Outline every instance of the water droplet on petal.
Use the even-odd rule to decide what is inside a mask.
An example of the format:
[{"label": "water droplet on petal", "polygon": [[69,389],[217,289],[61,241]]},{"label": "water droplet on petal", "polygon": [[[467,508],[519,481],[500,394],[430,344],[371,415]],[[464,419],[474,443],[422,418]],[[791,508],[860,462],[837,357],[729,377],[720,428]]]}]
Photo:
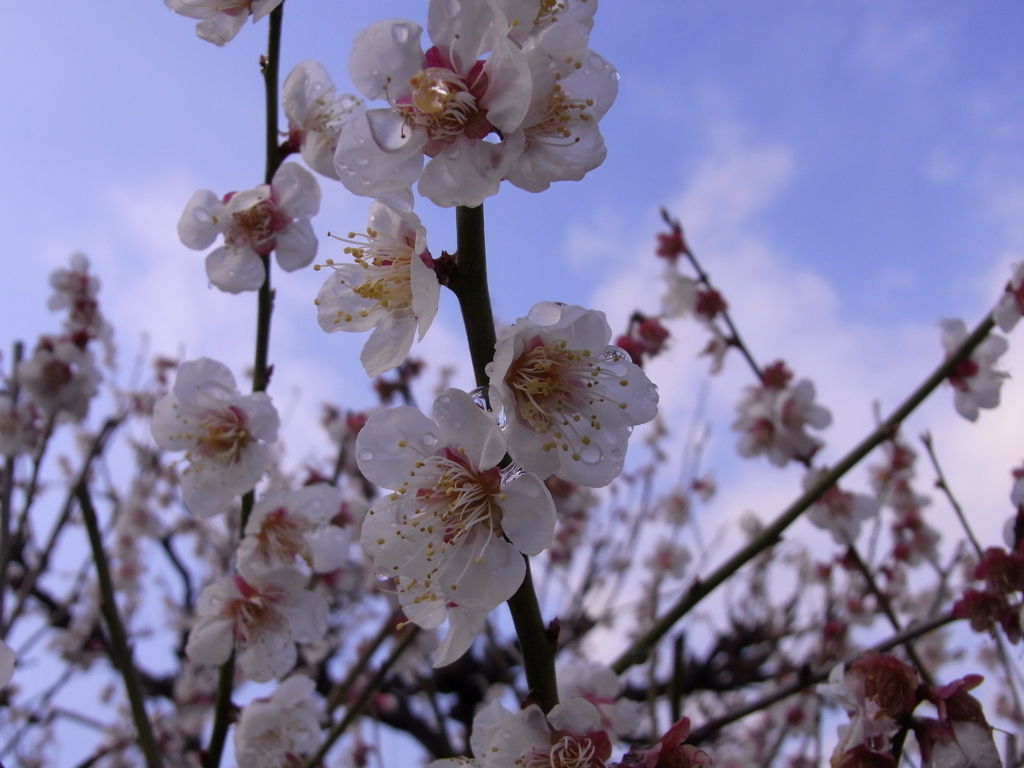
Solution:
[{"label": "water droplet on petal", "polygon": [[648,394],[653,397],[658,397],[658,387],[654,384],[650,384],[648,388]]},{"label": "water droplet on petal", "polygon": [[420,438],[421,442],[426,446],[432,446],[436,444],[438,440],[437,436],[433,434],[429,433],[424,433]]},{"label": "water droplet on petal", "polygon": [[378,570],[375,575],[378,581],[384,582],[390,580],[390,576],[386,572],[382,570]]},{"label": "water droplet on petal", "polygon": [[461,4],[460,0],[445,0],[444,4],[445,12],[449,17],[453,17],[458,14],[461,8]]},{"label": "water droplet on petal", "polygon": [[398,24],[393,27],[391,32],[393,40],[400,45],[404,45],[409,39],[410,34],[408,27],[404,24]]},{"label": "water droplet on petal", "polygon": [[594,445],[583,446],[579,454],[582,462],[592,465],[598,463],[602,457],[602,453],[601,449]]},{"label": "water droplet on petal", "polygon": [[451,398],[446,395],[440,395],[435,401],[443,405],[447,404],[451,402]]},{"label": "water droplet on petal", "polygon": [[368,461],[374,459],[374,453],[370,450],[364,449],[359,452],[357,458],[362,461]]}]

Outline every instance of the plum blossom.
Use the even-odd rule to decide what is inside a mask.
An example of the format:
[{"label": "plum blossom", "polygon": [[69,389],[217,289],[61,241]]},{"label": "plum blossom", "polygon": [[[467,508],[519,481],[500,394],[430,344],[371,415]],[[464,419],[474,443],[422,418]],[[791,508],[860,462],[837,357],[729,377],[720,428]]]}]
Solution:
[{"label": "plum blossom", "polygon": [[738,415],[731,428],[741,433],[737,449],[741,456],[750,458],[764,453],[772,463],[781,467],[791,460],[809,461],[821,446],[821,442],[806,432],[808,426],[823,429],[831,423],[831,416],[827,409],[815,403],[815,389],[813,383],[803,378],[791,386],[792,374],[780,360],[764,370],[761,383],[747,388],[747,393],[737,406]]},{"label": "plum blossom", "polygon": [[89,259],[81,253],[74,253],[70,258],[70,268],[58,268],[50,275],[50,284],[54,291],[47,303],[49,310],[68,309],[68,315],[63,323],[66,336],[80,345],[89,340],[99,340],[105,348],[105,362],[110,365],[114,358],[113,328],[99,310],[98,296],[100,283],[96,276],[89,273]]},{"label": "plum blossom", "polygon": [[454,3],[431,0],[428,10],[428,31],[433,45],[424,52],[419,41],[423,30],[414,22],[400,19],[377,22],[357,35],[349,60],[350,77],[358,90],[368,99],[386,99],[388,107],[357,111],[339,139],[335,165],[341,182],[354,194],[376,197],[408,188],[418,181],[420,194],[441,206],[476,205],[495,193],[517,148],[484,140],[493,131],[508,137],[521,125],[530,108],[533,87],[530,66],[520,46],[507,37],[508,21],[489,3]]},{"label": "plum blossom", "polygon": [[488,366],[491,402],[504,413],[510,455],[521,467],[544,477],[552,475],[593,488],[609,484],[622,470],[628,438],[634,425],[649,422],[657,413],[658,394],[655,386],[620,348],[609,345],[611,331],[603,312],[552,302],[540,302],[498,339],[493,363]]},{"label": "plum blossom", "polygon": [[268,396],[261,392],[243,395],[238,392],[234,377],[226,366],[207,357],[181,364],[171,392],[154,405],[152,424],[153,438],[162,449],[172,451],[186,450],[185,458],[189,463],[181,479],[184,503],[192,514],[205,518],[225,511],[233,498],[253,488],[271,463],[270,444],[277,439],[279,417]]},{"label": "plum blossom", "polygon": [[196,27],[196,33],[199,38],[223,47],[236,36],[251,14],[254,23],[273,11],[284,0],[164,0],[168,8],[181,15],[200,20]]},{"label": "plum blossom", "polygon": [[261,682],[281,677],[294,667],[297,659],[296,642],[313,642],[321,639],[327,630],[327,604],[323,595],[304,589],[305,576],[297,570],[285,568],[246,578],[240,575],[225,577],[205,587],[196,604],[197,621],[189,634],[186,646],[188,658],[198,663],[220,665],[236,650],[240,670],[250,679]]},{"label": "plum blossom", "polygon": [[427,768],[463,768],[468,765],[477,768],[547,768],[551,766],[571,766],[575,768],[604,768],[611,753],[610,737],[602,728],[600,715],[594,705],[582,698],[571,698],[555,706],[546,717],[536,703],[511,713],[497,699],[478,711],[474,718],[470,743],[475,759],[460,758],[435,760]]},{"label": "plum blossom", "polygon": [[400,210],[380,201],[374,201],[370,208],[368,224],[365,235],[350,232],[345,252],[354,258],[355,264],[338,264],[329,259],[325,264],[333,270],[316,297],[318,323],[325,332],[345,331],[358,332],[374,329],[360,356],[367,375],[376,376],[400,365],[407,355],[417,334],[421,341],[432,322],[439,306],[440,288],[426,244],[426,231],[413,211]]},{"label": "plum blossom", "polygon": [[620,763],[616,764],[615,768],[701,768],[712,765],[714,761],[708,753],[696,746],[684,743],[689,736],[691,727],[689,719],[684,717],[672,725],[655,745],[648,748],[631,747]]},{"label": "plum blossom", "polygon": [[525,47],[525,53],[534,74],[533,96],[530,108],[519,131],[523,136],[523,149],[512,158],[506,177],[512,184],[530,192],[539,192],[548,189],[552,181],[577,181],[603,163],[607,153],[598,124],[614,101],[617,93],[619,75],[613,66],[597,53],[589,50],[582,59],[563,72],[565,58],[553,59],[541,44]]},{"label": "plum blossom", "polygon": [[[836,544],[845,545],[852,544],[858,537],[862,522],[872,518],[878,513],[880,505],[877,499],[865,495],[842,491],[837,484],[832,484],[808,509],[806,518],[816,526],[830,532]],[[816,484],[826,472],[825,468],[811,469],[804,477],[803,482],[804,489],[808,490]]]},{"label": "plum blossom", "polygon": [[435,421],[407,405],[372,414],[356,440],[358,467],[371,482],[394,491],[375,501],[362,526],[362,543],[380,575],[390,577],[397,588],[399,602],[409,620],[429,630],[449,619],[449,630],[436,655],[433,665],[442,666],[458,659],[469,647],[488,613],[515,593],[526,575],[523,554],[536,555],[552,543],[556,510],[542,479],[524,472],[505,477],[498,467],[506,452],[505,440],[495,421],[465,392],[449,388],[434,403]]},{"label": "plum blossom", "polygon": [[203,250],[210,246],[221,233],[224,237],[224,245],[209,253],[206,259],[207,276],[212,284],[224,291],[234,293],[259,289],[267,279],[263,259],[273,251],[281,268],[289,272],[308,266],[316,255],[318,242],[309,219],[320,211],[320,188],[313,175],[297,164],[281,163],[270,184],[262,184],[251,190],[229,193],[220,199],[211,190],[198,190],[190,199],[177,225],[179,237],[185,246],[194,250]]},{"label": "plum blossom", "polygon": [[313,679],[300,675],[295,675],[283,681],[270,697],[256,699],[243,708],[234,732],[235,757],[239,765],[248,768],[277,768],[298,763],[302,757],[315,751],[322,741],[318,708],[314,697],[315,685]]},{"label": "plum blossom", "polygon": [[362,101],[350,94],[339,93],[326,70],[319,62],[309,59],[296,65],[286,79],[282,89],[282,104],[289,123],[289,145],[300,152],[306,164],[316,172],[333,179],[338,179],[333,160],[340,134],[355,108],[361,105]]},{"label": "plum blossom", "polygon": [[60,415],[71,420],[80,421],[87,416],[91,399],[98,394],[98,385],[102,378],[91,351],[86,345],[87,339],[79,341],[68,337],[56,337],[43,335],[39,340],[31,356],[18,363],[16,371],[18,381],[23,390],[36,405],[52,417]]},{"label": "plum blossom", "polygon": [[[969,357],[961,361],[949,375],[948,380],[955,390],[954,403],[958,414],[971,421],[976,421],[981,408],[996,408],[999,404],[1002,381],[1009,375],[995,367],[997,361],[1009,348],[1008,342],[1003,336],[989,335],[974,350]],[[948,357],[960,346],[967,337],[966,323],[959,319],[945,319],[940,322],[942,330],[942,343]]]},{"label": "plum blossom", "polygon": [[1008,332],[1013,329],[1024,313],[1024,262],[1013,265],[1013,274],[997,304],[993,311],[993,317],[1002,331]]},{"label": "plum blossom", "polygon": [[246,525],[245,534],[237,553],[238,568],[244,575],[253,574],[295,565],[297,560],[302,560],[316,573],[326,573],[340,568],[349,561],[349,538],[340,527],[331,524],[331,519],[341,511],[343,503],[343,492],[338,488],[324,484],[317,484],[290,491],[278,491],[269,493],[255,505]]},{"label": "plum blossom", "polygon": [[558,691],[560,700],[565,701],[577,697],[582,698],[594,705],[601,718],[601,726],[613,738],[618,734],[632,734],[642,716],[642,704],[621,697],[624,687],[622,680],[609,666],[596,662],[574,661],[558,667]]}]

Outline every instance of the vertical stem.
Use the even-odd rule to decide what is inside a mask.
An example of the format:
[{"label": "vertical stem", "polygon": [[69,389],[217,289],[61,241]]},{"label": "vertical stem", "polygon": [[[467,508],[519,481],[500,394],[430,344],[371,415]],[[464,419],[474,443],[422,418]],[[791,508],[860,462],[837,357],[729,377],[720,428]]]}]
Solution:
[{"label": "vertical stem", "polygon": [[127,639],[127,634],[118,612],[113,585],[95,511],[84,478],[78,484],[75,492],[86,528],[94,560],[101,597],[101,608],[110,633],[112,660],[123,676],[140,745],[148,768],[159,768],[162,764],[159,751],[145,710],[142,690]]},{"label": "vertical stem", "polygon": [[[485,368],[493,359],[496,337],[487,280],[483,205],[473,208],[458,206],[456,213],[458,255],[457,268],[449,286],[458,299],[465,327],[476,383],[483,388],[490,382]],[[554,658],[556,647],[543,622],[527,558],[525,579],[519,589],[508,602],[521,648],[528,684],[546,713],[558,703]]]},{"label": "vertical stem", "polygon": [[[270,184],[281,162],[281,155],[278,143],[278,89],[280,50],[284,3],[270,13],[267,54],[260,59],[261,72],[264,78],[265,100],[265,183]],[[271,321],[275,295],[271,285],[271,262],[268,256],[262,256],[266,278],[258,293],[257,325],[253,380],[253,392],[261,392],[267,389],[272,369],[268,362]],[[218,768],[227,736],[233,706],[231,697],[234,683],[235,657],[233,653],[220,669],[213,728],[209,746],[203,758],[203,768]],[[251,490],[242,496],[240,532],[244,530],[254,503],[254,491]]]},{"label": "vertical stem", "polygon": [[[3,470],[2,487],[0,491],[0,637],[5,632],[5,601],[7,582],[7,572],[11,557],[12,542],[11,538],[12,512],[11,508],[14,483],[15,457],[11,455],[6,457]],[[17,368],[23,356],[24,346],[22,342],[14,342],[11,378],[11,388],[9,394],[12,408],[16,408],[19,394],[19,385],[17,375]]]}]

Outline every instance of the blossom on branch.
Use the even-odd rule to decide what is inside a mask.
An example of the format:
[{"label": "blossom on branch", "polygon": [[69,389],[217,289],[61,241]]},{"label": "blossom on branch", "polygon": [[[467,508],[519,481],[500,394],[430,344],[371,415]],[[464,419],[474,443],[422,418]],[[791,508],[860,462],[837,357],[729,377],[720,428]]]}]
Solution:
[{"label": "blossom on branch", "polygon": [[270,444],[277,439],[279,417],[268,396],[261,392],[243,395],[238,392],[234,377],[226,366],[207,357],[181,364],[171,392],[154,405],[151,429],[154,439],[162,449],[172,451],[186,450],[185,458],[189,463],[181,478],[183,500],[190,512],[201,517],[208,517],[225,511],[234,497],[252,489],[267,469],[271,459]]},{"label": "blossom on branch", "polygon": [[310,59],[296,65],[286,79],[282,89],[282,104],[289,123],[289,143],[293,149],[300,151],[306,164],[315,171],[332,179],[338,179],[334,164],[334,156],[341,132],[351,116],[354,109],[361,105],[361,100],[350,94],[339,93],[325,68],[317,61]]},{"label": "blossom on branch", "polygon": [[181,15],[200,20],[196,27],[196,33],[198,37],[219,46],[225,45],[236,36],[251,14],[254,23],[273,11],[284,0],[164,0],[168,8]]},{"label": "blossom on branch", "polygon": [[821,446],[822,442],[805,432],[808,426],[821,430],[831,424],[831,416],[828,410],[814,402],[815,390],[813,383],[806,379],[799,380],[795,385],[790,385],[793,375],[780,360],[764,370],[761,384],[748,387],[746,395],[737,406],[738,416],[731,427],[742,434],[736,449],[741,455],[748,458],[763,454],[774,464],[781,467],[791,460],[809,461]]},{"label": "blossom on branch", "polygon": [[316,484],[289,491],[278,491],[269,493],[255,505],[246,525],[243,538],[237,553],[238,570],[246,575],[264,572],[282,567],[294,567],[299,560],[304,561],[315,573],[327,573],[341,567],[349,561],[349,536],[331,521],[342,510],[343,494],[340,489],[326,484]]},{"label": "blossom on branch", "polygon": [[[861,523],[874,517],[879,511],[880,505],[876,498],[841,490],[836,483],[826,489],[808,509],[806,518],[816,526],[830,532],[836,544],[849,545],[856,541],[861,529]],[[827,472],[824,467],[810,470],[803,478],[804,491],[810,490]]]},{"label": "blossom on branch", "polygon": [[449,629],[433,663],[440,667],[456,660],[468,649],[488,613],[516,593],[527,572],[523,555],[536,555],[552,543],[555,523],[555,507],[542,479],[525,472],[506,477],[497,466],[506,453],[505,439],[494,420],[467,393],[449,388],[434,403],[435,422],[413,407],[403,406],[381,411],[370,417],[356,440],[358,467],[371,482],[394,491],[376,500],[362,525],[362,543],[381,577],[391,578],[397,589],[399,602],[409,620],[429,630],[449,619]]},{"label": "blossom on branch", "polygon": [[493,130],[507,136],[519,128],[531,105],[532,81],[529,65],[520,47],[507,37],[508,23],[489,3],[450,3],[431,0],[428,11],[428,29],[433,45],[425,53],[420,46],[421,27],[409,20],[379,21],[357,35],[349,60],[350,76],[357,89],[368,99],[385,99],[390,106],[357,112],[339,140],[335,163],[341,182],[354,194],[375,197],[408,188],[419,180],[419,193],[441,206],[477,205],[496,192],[509,164],[505,142],[495,143],[484,140]]},{"label": "blossom on branch", "polygon": [[177,225],[179,237],[185,246],[194,250],[204,250],[222,233],[225,244],[206,255],[206,271],[211,284],[229,293],[257,290],[264,284],[267,276],[263,261],[273,251],[281,268],[289,272],[308,266],[316,255],[318,242],[309,219],[319,211],[321,193],[315,177],[296,163],[288,162],[279,167],[270,184],[262,184],[251,190],[229,193],[221,199],[210,190],[198,190],[190,199]]},{"label": "blossom on branch", "polygon": [[519,768],[542,768],[550,766],[580,768],[604,768],[611,753],[611,740],[602,727],[600,715],[594,705],[582,698],[570,698],[554,707],[546,717],[538,705],[534,704],[512,713],[496,700],[479,710],[474,718],[470,743],[475,759],[458,758],[433,761],[427,768]]},{"label": "blossom on branch", "polygon": [[351,233],[343,241],[351,244],[343,250],[355,259],[355,264],[338,264],[329,259],[324,264],[333,270],[320,290],[315,301],[319,325],[326,332],[344,331],[359,332],[374,329],[360,356],[368,377],[376,376],[400,365],[408,354],[416,334],[421,341],[437,313],[440,294],[440,287],[426,243],[426,232],[419,219],[411,210],[400,210],[380,201],[371,204],[366,234]]},{"label": "blossom on branch", "polygon": [[283,681],[269,698],[256,699],[243,708],[234,731],[235,758],[239,765],[248,768],[277,768],[281,766],[298,765],[302,757],[315,751],[322,741],[318,707],[314,699],[315,685],[313,679],[300,675],[295,675]]},{"label": "blossom on branch", "polygon": [[250,679],[263,682],[283,676],[294,667],[297,659],[296,642],[311,642],[321,640],[327,629],[327,604],[323,596],[304,588],[306,577],[298,571],[286,568],[247,578],[238,575],[225,577],[205,587],[196,604],[198,620],[189,633],[185,651],[190,659],[201,664],[222,665],[236,650],[240,670]]},{"label": "blossom on branch", "polygon": [[611,482],[622,471],[628,438],[634,426],[650,421],[657,414],[658,390],[621,348],[610,345],[611,331],[603,312],[552,302],[540,302],[503,334],[496,344],[494,361],[488,366],[490,398],[495,408],[504,412],[509,454],[522,467],[543,477],[553,475],[590,487],[601,487]]},{"label": "blossom on branch", "polygon": [[[993,409],[999,405],[1002,382],[1009,375],[995,367],[997,361],[1009,348],[1008,342],[1003,336],[989,335],[974,350],[969,357],[959,362],[947,379],[955,390],[954,401],[957,412],[968,420],[977,421],[980,408]],[[945,319],[939,322],[942,329],[942,343],[948,357],[967,339],[967,326],[961,319]]]}]

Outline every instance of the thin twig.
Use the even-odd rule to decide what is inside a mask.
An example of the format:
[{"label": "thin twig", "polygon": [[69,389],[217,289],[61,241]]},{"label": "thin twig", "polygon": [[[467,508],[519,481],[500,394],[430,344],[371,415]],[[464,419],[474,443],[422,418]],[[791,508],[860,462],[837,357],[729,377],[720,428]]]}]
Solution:
[{"label": "thin twig", "polygon": [[419,629],[416,625],[408,624],[401,634],[395,647],[374,676],[362,689],[358,698],[349,705],[343,718],[331,728],[324,742],[318,750],[302,764],[302,768],[313,768],[320,765],[329,750],[355,720],[362,714],[363,710],[372,697],[376,693],[392,667],[416,637]]},{"label": "thin twig", "polygon": [[935,452],[931,435],[926,432],[920,438],[925,447],[937,477],[935,484],[944,494],[951,505],[966,534],[979,558],[983,557],[983,551],[970,526],[967,521],[962,508],[949,486],[943,473],[937,456]]},{"label": "thin twig", "polygon": [[996,324],[989,313],[951,355],[883,422],[812,485],[753,540],[736,553],[705,579],[696,581],[686,593],[642,636],[635,641],[613,664],[613,669],[620,674],[631,666],[644,661],[650,649],[684,616],[756,555],[777,543],[784,531],[827,490],[876,447],[891,436],[906,417],[912,413],[988,335]]}]

